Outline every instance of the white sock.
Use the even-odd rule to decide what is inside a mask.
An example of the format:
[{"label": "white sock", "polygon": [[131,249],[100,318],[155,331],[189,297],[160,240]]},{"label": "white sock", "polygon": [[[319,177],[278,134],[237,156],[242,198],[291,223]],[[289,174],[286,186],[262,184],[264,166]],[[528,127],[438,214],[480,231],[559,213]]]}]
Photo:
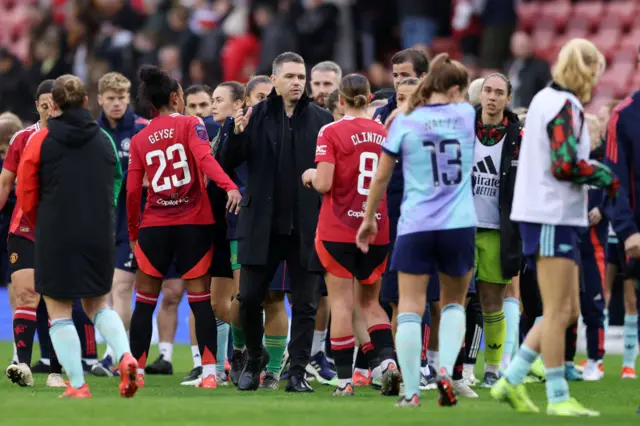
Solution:
[{"label": "white sock", "polygon": [[378,366],[374,368],[371,373],[371,378],[374,379],[382,376],[382,370],[381,366]]},{"label": "white sock", "polygon": [[475,365],[473,364],[463,364],[463,369],[465,370],[469,370],[474,371],[475,367]]},{"label": "white sock", "polygon": [[108,356],[110,356],[115,363],[117,361],[114,353],[110,346],[107,345],[107,347],[102,359],[104,359]]},{"label": "white sock", "polygon": [[216,364],[206,364],[208,365],[203,365],[203,371],[202,376],[203,378],[207,377],[211,375],[216,375]]},{"label": "white sock", "polygon": [[439,352],[437,351],[428,350],[427,353],[427,360],[428,364],[432,367],[437,371],[438,371],[439,363]]},{"label": "white sock", "polygon": [[192,345],[191,348],[193,363],[194,368],[200,367],[202,366],[201,361],[201,356],[200,354],[198,345]]},{"label": "white sock", "polygon": [[369,376],[369,371],[364,369],[356,368],[355,367],[354,372],[359,373],[367,377]]},{"label": "white sock", "polygon": [[14,342],[13,347],[13,353],[12,362],[18,363],[17,348]]},{"label": "white sock", "polygon": [[499,371],[499,366],[487,364],[485,362],[485,373],[492,373],[497,375]]},{"label": "white sock", "polygon": [[165,361],[172,362],[173,344],[174,343],[166,342],[159,342],[158,347],[159,345],[159,349],[160,355],[162,355]]},{"label": "white sock", "polygon": [[346,379],[338,379],[338,387],[343,389],[349,384],[351,384],[353,387],[352,378],[348,378]]},{"label": "white sock", "polygon": [[98,362],[97,358],[83,358],[83,360],[88,366],[92,366],[97,364]]},{"label": "white sock", "polygon": [[381,369],[383,372],[387,369],[390,364],[396,364],[394,360],[392,359],[385,359],[387,360],[383,360],[380,365]]},{"label": "white sock", "polygon": [[48,358],[41,358],[40,360],[42,363],[43,364],[47,366],[50,366],[50,359]]},{"label": "white sock", "polygon": [[325,343],[327,332],[327,330],[321,331],[314,331],[312,347],[311,352],[312,357],[318,353],[324,351]]},{"label": "white sock", "polygon": [[145,372],[144,373],[144,368],[138,368],[137,370],[137,374],[140,374],[144,376]]}]

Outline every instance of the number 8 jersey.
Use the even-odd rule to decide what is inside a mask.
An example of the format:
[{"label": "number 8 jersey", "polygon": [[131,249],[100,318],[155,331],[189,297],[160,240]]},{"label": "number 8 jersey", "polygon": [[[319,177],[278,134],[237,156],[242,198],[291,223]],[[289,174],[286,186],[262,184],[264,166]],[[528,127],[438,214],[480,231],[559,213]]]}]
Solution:
[{"label": "number 8 jersey", "polygon": [[[205,174],[220,187],[227,192],[238,188],[212,156],[207,132],[201,119],[197,117],[188,117],[177,114],[157,116],[141,131],[132,138],[130,147],[127,186],[127,212],[130,241],[137,240],[139,227],[182,225],[205,225],[214,223],[213,215],[206,190]],[[146,205],[143,212],[141,222],[139,217],[143,178],[146,173],[150,183]]]},{"label": "number 8 jersey", "polygon": [[[315,163],[326,162],[335,166],[331,190],[324,195],[320,213],[317,231],[318,238],[323,241],[355,244],[355,237],[363,218],[371,181],[376,172],[382,145],[386,136],[386,131],[383,125],[370,119],[345,116],[342,120],[326,125],[318,134]],[[385,195],[376,212],[376,217],[379,231],[373,244],[378,245],[389,243],[388,216]]]},{"label": "number 8 jersey", "polygon": [[478,226],[472,192],[472,172],[475,135],[475,109],[468,103],[426,105],[418,108],[408,115],[399,114],[392,124],[382,151],[392,156],[402,155],[404,184],[404,191],[397,236],[426,231],[443,230]]}]

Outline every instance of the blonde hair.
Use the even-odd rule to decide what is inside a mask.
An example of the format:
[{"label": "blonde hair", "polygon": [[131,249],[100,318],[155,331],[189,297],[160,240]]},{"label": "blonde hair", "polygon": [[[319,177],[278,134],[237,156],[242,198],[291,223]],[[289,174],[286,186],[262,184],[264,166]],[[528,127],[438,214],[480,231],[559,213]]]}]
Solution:
[{"label": "blonde hair", "polygon": [[469,102],[474,106],[480,105],[480,95],[485,78],[477,78],[470,83],[468,89],[467,93]]},{"label": "blonde hair", "polygon": [[10,118],[2,118],[0,115],[0,146],[5,146],[9,144],[14,135],[18,132],[23,128],[22,124],[19,120],[17,121]]},{"label": "blonde hair", "polygon": [[6,120],[14,122],[18,127],[22,128],[23,124],[20,118],[15,114],[11,112],[5,112],[1,114],[0,115],[0,120]]},{"label": "blonde hair", "polygon": [[602,143],[600,136],[600,127],[598,119],[596,115],[589,113],[584,114],[584,119],[587,125],[588,131],[591,141],[591,150],[597,149]]},{"label": "blonde hair", "polygon": [[[601,74],[603,73],[606,65],[604,57],[594,44],[588,40],[580,38],[576,38],[571,40],[565,44],[559,52],[558,59],[553,69],[552,73],[554,81],[576,94],[580,101],[584,104],[590,101],[592,94],[592,90]],[[597,70],[594,72],[593,68],[594,64],[598,65]]]},{"label": "blonde hair", "polygon": [[125,76],[120,73],[116,72],[110,72],[100,77],[98,84],[98,92],[101,96],[107,91],[113,91],[118,93],[125,92],[129,93],[131,86],[131,82]]}]

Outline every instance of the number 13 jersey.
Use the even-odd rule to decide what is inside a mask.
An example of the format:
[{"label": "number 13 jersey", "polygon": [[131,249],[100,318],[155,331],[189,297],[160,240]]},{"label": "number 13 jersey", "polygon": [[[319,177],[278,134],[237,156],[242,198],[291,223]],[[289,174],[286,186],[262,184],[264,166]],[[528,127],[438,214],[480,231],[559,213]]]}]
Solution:
[{"label": "number 13 jersey", "polygon": [[[130,240],[135,242],[140,227],[183,225],[200,225],[213,224],[214,220],[206,189],[205,175],[227,192],[237,187],[212,156],[207,132],[201,119],[173,114],[156,117],[141,131],[132,138],[130,147],[127,186],[127,211]],[[143,178],[145,173],[150,182],[146,206],[143,211],[141,222],[139,217]]]},{"label": "number 13 jersey", "polygon": [[398,236],[420,232],[473,227],[477,226],[477,221],[472,191],[472,172],[475,136],[475,110],[469,103],[455,103],[453,104],[433,104],[419,107],[407,115],[401,114],[396,117],[391,126],[382,151],[392,156],[402,155],[404,183],[404,191],[400,218],[398,224]]},{"label": "number 13 jersey", "polygon": [[[318,135],[315,162],[319,163],[324,162],[333,164],[335,168],[331,190],[324,194],[317,230],[317,237],[323,241],[355,244],[355,237],[363,218],[371,181],[376,172],[382,145],[386,136],[386,131],[383,125],[370,119],[345,116],[344,118],[321,129]],[[389,243],[388,215],[385,194],[378,208],[376,214],[378,233],[373,244],[380,245]]]}]

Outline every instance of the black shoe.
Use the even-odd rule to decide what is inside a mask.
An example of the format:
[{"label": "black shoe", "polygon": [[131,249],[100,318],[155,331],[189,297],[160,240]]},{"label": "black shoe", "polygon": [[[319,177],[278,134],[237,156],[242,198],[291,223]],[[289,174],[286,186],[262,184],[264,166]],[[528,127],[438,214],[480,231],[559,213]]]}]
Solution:
[{"label": "black shoe", "polygon": [[31,372],[34,374],[49,374],[50,372],[50,366],[45,364],[40,360],[39,361],[31,366]]},{"label": "black shoe", "polygon": [[255,391],[259,388],[260,382],[260,374],[266,367],[270,358],[268,353],[263,346],[263,352],[261,357],[253,359],[247,356],[242,372],[239,378],[237,387],[238,391]]},{"label": "black shoe", "polygon": [[200,376],[202,374],[203,368],[204,367],[200,366],[192,369],[189,375],[185,376],[183,379],[185,382],[197,380]]},{"label": "black shoe", "polygon": [[297,374],[289,375],[289,380],[285,389],[286,392],[305,393],[309,393],[314,392],[314,389],[310,386],[305,377],[305,372]]},{"label": "black shoe", "polygon": [[146,366],[145,371],[146,374],[152,375],[156,374],[157,375],[161,374],[164,375],[172,375],[173,373],[172,363],[168,361],[164,360],[163,355],[160,355],[156,361],[150,365]]},{"label": "black shoe", "polygon": [[244,367],[245,362],[247,357],[247,353],[246,349],[243,351],[234,349],[232,355],[230,363],[230,370],[229,375],[232,382],[234,386],[238,386],[238,381]]}]

